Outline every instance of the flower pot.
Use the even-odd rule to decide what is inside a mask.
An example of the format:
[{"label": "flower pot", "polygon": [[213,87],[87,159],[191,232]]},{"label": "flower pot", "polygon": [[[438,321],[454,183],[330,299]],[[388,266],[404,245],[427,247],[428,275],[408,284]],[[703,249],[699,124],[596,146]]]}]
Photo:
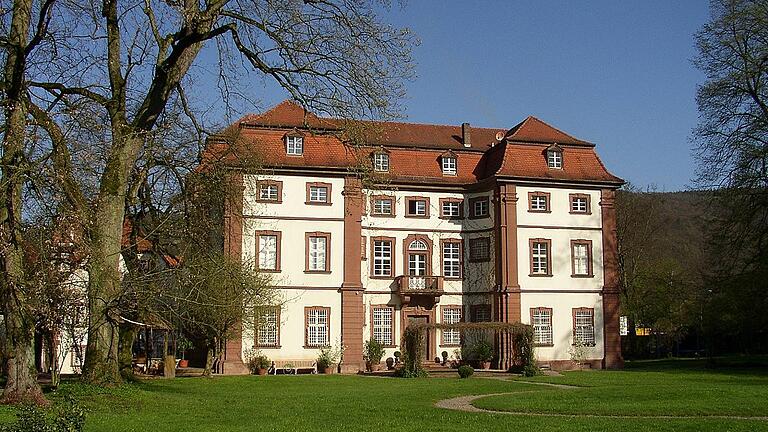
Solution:
[{"label": "flower pot", "polygon": [[480,364],[481,368],[485,370],[491,369],[490,368],[491,362],[489,361],[481,361]]},{"label": "flower pot", "polygon": [[382,370],[382,366],[380,362],[378,363],[376,363],[372,364],[372,371],[375,372],[380,371]]},{"label": "flower pot", "polygon": [[178,367],[181,368],[187,368],[189,365],[189,361],[185,359],[180,359],[179,362]]},{"label": "flower pot", "polygon": [[326,374],[332,374],[333,372],[333,368],[329,366],[327,367],[323,367],[325,368],[320,369],[321,373]]},{"label": "flower pot", "polygon": [[264,376],[267,375],[268,369],[264,368],[258,368],[257,370],[257,374],[260,376]]}]

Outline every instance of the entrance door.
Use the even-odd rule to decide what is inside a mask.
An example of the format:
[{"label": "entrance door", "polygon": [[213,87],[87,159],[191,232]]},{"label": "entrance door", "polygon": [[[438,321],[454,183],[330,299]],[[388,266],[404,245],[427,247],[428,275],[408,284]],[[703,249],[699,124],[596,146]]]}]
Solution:
[{"label": "entrance door", "polygon": [[[423,345],[424,355],[423,360],[430,361],[431,359],[431,350],[430,352],[431,344],[431,331],[427,330],[424,335]],[[429,316],[423,315],[413,315],[408,317],[409,324],[429,324]]]}]

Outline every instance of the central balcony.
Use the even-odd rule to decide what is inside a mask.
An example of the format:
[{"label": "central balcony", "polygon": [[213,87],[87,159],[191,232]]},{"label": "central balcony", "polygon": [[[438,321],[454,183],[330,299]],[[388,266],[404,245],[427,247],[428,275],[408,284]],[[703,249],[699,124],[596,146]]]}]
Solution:
[{"label": "central balcony", "polygon": [[412,297],[419,296],[429,297],[433,298],[435,303],[438,303],[443,292],[443,276],[424,276],[402,275],[396,278],[397,284],[397,293],[401,296],[403,303],[409,303]]}]

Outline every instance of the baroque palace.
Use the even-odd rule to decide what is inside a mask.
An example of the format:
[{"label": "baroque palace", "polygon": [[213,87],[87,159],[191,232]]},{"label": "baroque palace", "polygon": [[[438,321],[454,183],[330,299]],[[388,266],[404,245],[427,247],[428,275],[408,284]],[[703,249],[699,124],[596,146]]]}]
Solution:
[{"label": "baroque palace", "polygon": [[[238,137],[211,136],[204,158],[222,158],[232,146],[259,156],[262,169],[257,173],[237,169],[237,162],[229,159],[235,188],[225,212],[224,245],[226,254],[270,274],[282,300],[259,317],[253,331],[244,331],[227,342],[225,373],[241,373],[245,351],[256,348],[278,363],[312,364],[320,347],[342,343],[346,348],[341,371],[354,372],[363,369],[363,344],[371,337],[385,345],[387,358],[399,349],[401,334],[409,322],[502,321],[532,324],[538,362],[556,369],[573,366],[570,351],[576,342],[585,347],[587,361],[595,368],[621,368],[616,231],[614,193],[624,182],[607,170],[595,152],[595,145],[571,136],[531,116],[509,130],[392,122],[365,122],[365,144],[351,145],[345,141],[340,120],[315,116],[288,100],[261,114],[244,117],[228,129]],[[462,341],[456,330],[434,330],[428,335],[425,361],[456,350]]]}]

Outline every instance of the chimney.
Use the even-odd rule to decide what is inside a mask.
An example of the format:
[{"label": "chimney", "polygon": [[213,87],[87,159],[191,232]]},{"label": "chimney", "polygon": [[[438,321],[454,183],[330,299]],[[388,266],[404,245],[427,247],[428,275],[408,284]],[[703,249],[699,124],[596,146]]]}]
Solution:
[{"label": "chimney", "polygon": [[466,123],[462,123],[462,140],[464,147],[468,147],[467,148],[471,147],[471,128],[469,123],[465,122]]}]

